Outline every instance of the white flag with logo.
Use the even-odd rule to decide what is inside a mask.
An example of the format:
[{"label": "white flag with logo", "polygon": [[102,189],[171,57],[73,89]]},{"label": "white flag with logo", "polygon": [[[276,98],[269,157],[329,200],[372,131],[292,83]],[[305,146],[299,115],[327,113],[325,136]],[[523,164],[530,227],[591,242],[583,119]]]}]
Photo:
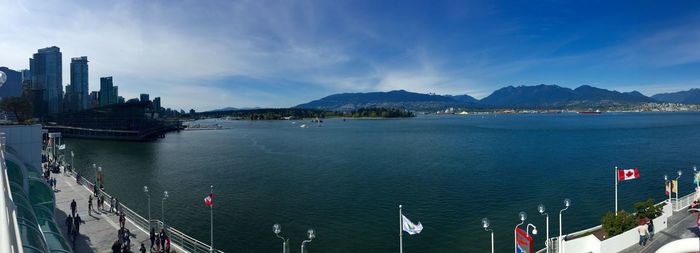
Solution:
[{"label": "white flag with logo", "polygon": [[404,231],[411,235],[418,234],[422,231],[423,227],[421,223],[419,222],[416,224],[412,223],[406,216],[402,215],[402,223],[403,231]]},{"label": "white flag with logo", "polygon": [[66,148],[65,144],[61,144],[63,145],[59,145],[58,150],[64,150]]}]

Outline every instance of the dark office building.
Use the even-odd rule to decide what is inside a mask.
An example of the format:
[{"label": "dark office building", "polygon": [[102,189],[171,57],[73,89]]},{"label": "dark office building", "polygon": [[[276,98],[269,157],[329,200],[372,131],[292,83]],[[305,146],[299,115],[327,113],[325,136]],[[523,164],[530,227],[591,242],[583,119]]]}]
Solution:
[{"label": "dark office building", "polygon": [[140,101],[143,102],[150,102],[149,94],[140,94]]},{"label": "dark office building", "polygon": [[31,84],[31,89],[35,96],[34,101],[35,116],[41,117],[57,115],[62,112],[63,98],[62,73],[62,54],[57,46],[40,49],[30,60]]},{"label": "dark office building", "polygon": [[110,75],[110,77],[101,77],[100,80],[99,103],[100,106],[104,106],[118,103],[118,87],[113,85],[113,79]]},{"label": "dark office building", "polygon": [[153,109],[157,112],[158,112],[162,109],[161,104],[161,98],[159,97],[155,97],[153,101]]},{"label": "dark office building", "polygon": [[66,93],[66,97],[70,97],[70,102],[67,109],[73,112],[83,110],[88,108],[89,101],[88,96],[89,83],[88,78],[89,78],[88,69],[88,60],[86,56],[76,57],[71,59],[70,72],[70,80],[71,78],[70,90],[67,86]]}]

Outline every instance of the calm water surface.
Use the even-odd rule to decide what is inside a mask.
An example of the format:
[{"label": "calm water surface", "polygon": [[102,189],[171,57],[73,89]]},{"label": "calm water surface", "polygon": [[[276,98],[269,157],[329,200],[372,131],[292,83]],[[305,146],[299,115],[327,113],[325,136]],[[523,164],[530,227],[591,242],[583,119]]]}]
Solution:
[{"label": "calm water surface", "polygon": [[599,115],[514,115],[451,117],[430,116],[395,120],[327,120],[322,126],[303,129],[289,121],[215,121],[232,128],[219,131],[190,131],[168,134],[166,138],[150,143],[139,143],[81,140],[65,140],[69,149],[75,149],[76,164],[84,169],[86,175],[95,175],[88,165],[94,163],[102,166],[106,175],[106,189],[136,211],[147,216],[147,199],[141,189],[145,184],[152,188],[152,218],[161,218],[161,191],[168,190],[171,196],[164,203],[165,219],[167,223],[205,242],[209,242],[209,209],[202,203],[212,184],[215,188],[215,246],[227,252],[280,252],[281,244],[271,231],[272,224],[281,223],[284,235],[291,237],[292,252],[297,252],[308,228],[315,228],[318,237],[308,246],[309,252],[398,252],[398,204],[403,204],[406,216],[424,225],[423,233],[415,236],[404,235],[404,252],[487,252],[490,235],[480,227],[480,218],[489,217],[495,231],[497,252],[506,252],[513,247],[513,228],[519,221],[517,215],[520,210],[529,213],[528,221],[537,226],[540,233],[534,237],[541,249],[545,236],[544,217],[537,214],[536,208],[539,203],[545,204],[551,216],[550,235],[558,234],[558,212],[565,197],[573,200],[573,206],[564,214],[564,232],[572,232],[599,224],[601,215],[614,208],[613,166],[640,168],[641,179],[620,183],[620,208],[632,209],[633,203],[651,197],[663,200],[663,175],[683,168],[686,173],[681,179],[681,195],[692,190],[691,167],[700,162],[700,113],[652,113]]}]

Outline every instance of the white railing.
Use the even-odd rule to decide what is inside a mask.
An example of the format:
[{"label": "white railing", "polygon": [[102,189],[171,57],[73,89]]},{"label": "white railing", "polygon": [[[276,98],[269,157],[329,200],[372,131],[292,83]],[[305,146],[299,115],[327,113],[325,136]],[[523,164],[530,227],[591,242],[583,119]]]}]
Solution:
[{"label": "white railing", "polygon": [[689,207],[692,203],[694,199],[696,193],[691,193],[679,199],[672,199],[672,205],[674,212],[677,212],[685,208]]},{"label": "white railing", "polygon": [[[199,253],[210,252],[210,247],[209,245],[191,237],[176,229],[168,226],[164,228],[173,245],[179,246],[180,249],[193,253]],[[148,220],[126,206],[122,203],[120,203],[119,208],[120,211],[124,211],[125,216],[128,219],[147,233],[150,233],[150,227],[159,228],[163,228],[163,223],[159,220]],[[80,178],[80,183],[86,186],[92,192],[94,184],[83,177]],[[110,200],[112,196],[103,191],[98,189],[99,193],[104,195],[106,200]],[[223,251],[218,250],[214,250],[214,252],[223,253]]]},{"label": "white railing", "polygon": [[4,151],[4,140],[0,140],[0,166],[0,190],[2,190],[2,194],[0,194],[0,205],[3,205],[0,209],[0,219],[3,223],[0,227],[0,251],[5,252],[13,252],[22,253],[23,250],[19,228],[17,220],[16,208],[12,199],[11,192],[5,159]]}]

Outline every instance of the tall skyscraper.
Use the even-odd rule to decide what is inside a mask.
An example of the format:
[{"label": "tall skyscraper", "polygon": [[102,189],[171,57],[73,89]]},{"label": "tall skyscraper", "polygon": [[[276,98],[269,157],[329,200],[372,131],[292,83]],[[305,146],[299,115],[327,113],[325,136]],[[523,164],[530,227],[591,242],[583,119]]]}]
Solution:
[{"label": "tall skyscraper", "polygon": [[140,101],[143,102],[150,102],[149,94],[140,94]]},{"label": "tall skyscraper", "polygon": [[35,96],[34,99],[35,116],[41,117],[48,116],[52,116],[62,112],[63,97],[62,70],[62,54],[57,46],[40,49],[30,59],[31,87]]},{"label": "tall skyscraper", "polygon": [[[115,90],[113,84],[113,80],[111,76],[109,77],[102,77],[101,76],[100,81],[99,102],[100,106],[105,106],[113,103],[109,100],[111,100],[112,94]],[[114,101],[115,103],[116,101],[116,95]]]},{"label": "tall skyscraper", "polygon": [[85,55],[81,57],[75,57],[71,59],[70,72],[71,85],[71,90],[66,89],[66,95],[69,96],[71,101],[69,106],[71,111],[78,111],[83,110],[88,108],[88,91],[89,87],[88,76],[88,59]]},{"label": "tall skyscraper", "polygon": [[99,92],[97,91],[92,91],[89,96],[89,102],[90,100],[89,107],[90,108],[95,108],[100,106],[99,101]]},{"label": "tall skyscraper", "polygon": [[153,101],[153,109],[157,112],[159,112],[161,109],[161,98],[159,97],[155,97]]}]

